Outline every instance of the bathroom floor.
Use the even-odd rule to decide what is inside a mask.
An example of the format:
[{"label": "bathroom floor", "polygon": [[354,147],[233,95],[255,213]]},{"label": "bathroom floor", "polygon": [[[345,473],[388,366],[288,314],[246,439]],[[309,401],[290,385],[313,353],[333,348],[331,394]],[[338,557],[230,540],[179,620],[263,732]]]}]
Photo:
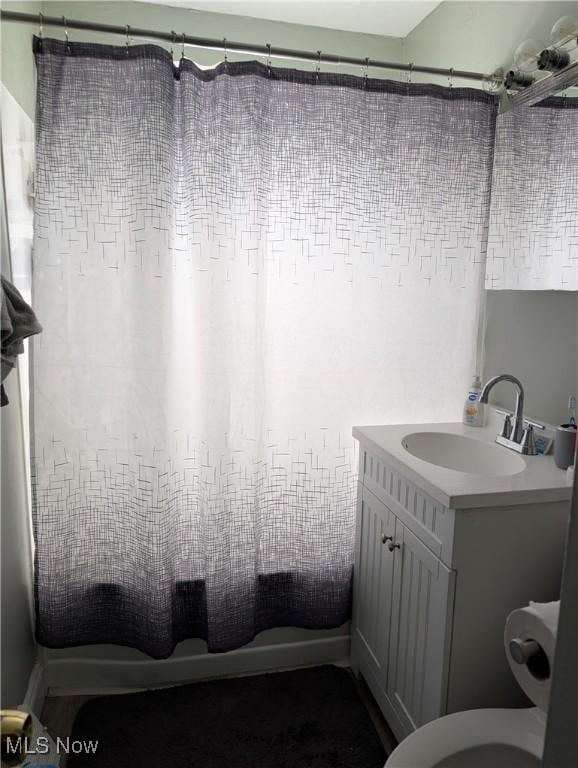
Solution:
[{"label": "bathroom floor", "polygon": [[[329,672],[333,669],[338,680],[340,675],[344,678],[343,673],[347,674],[347,679],[341,679],[340,684],[345,684],[345,692],[348,688],[357,692],[371,720],[365,722],[369,725],[369,737],[371,737],[371,722],[386,755],[389,755],[397,743],[364,682],[358,682],[349,671],[338,668],[325,667],[307,671],[302,669],[295,674],[303,676],[296,686],[296,690],[300,689],[302,683],[308,684],[313,682],[313,678],[308,682],[308,675],[320,675],[319,681],[315,680],[313,688],[323,687],[323,672]],[[75,718],[83,704],[100,697],[94,696],[59,696],[46,698],[42,714],[42,720],[53,738],[57,736],[65,738],[71,735]],[[290,705],[287,711],[287,729],[291,730],[296,718],[295,713],[291,714]],[[284,682],[292,680],[291,673],[287,674],[280,673],[274,676]],[[78,722],[75,731],[75,737],[87,738],[91,735],[86,732],[78,733]],[[287,705],[280,692],[279,701],[284,709]],[[175,696],[179,696],[183,692],[183,688],[192,688],[188,686],[179,686],[180,692],[175,692]],[[365,736],[360,735],[360,742],[366,743],[368,735],[366,731]],[[258,677],[273,679],[269,674]],[[339,718],[339,710],[331,716]],[[145,700],[141,697],[138,702],[141,706]],[[281,727],[285,727],[281,715]],[[93,704],[93,713],[98,711]],[[72,760],[73,766],[77,765],[76,760]],[[298,758],[295,765],[300,765]],[[131,698],[123,698],[125,702]],[[107,711],[107,707],[103,707],[103,711]],[[168,756],[165,755],[164,765]],[[146,765],[156,765],[151,762]],[[354,686],[349,685],[353,680]],[[343,765],[350,764],[344,761]],[[321,714],[322,707],[318,710]],[[236,767],[231,764],[231,768]]]}]

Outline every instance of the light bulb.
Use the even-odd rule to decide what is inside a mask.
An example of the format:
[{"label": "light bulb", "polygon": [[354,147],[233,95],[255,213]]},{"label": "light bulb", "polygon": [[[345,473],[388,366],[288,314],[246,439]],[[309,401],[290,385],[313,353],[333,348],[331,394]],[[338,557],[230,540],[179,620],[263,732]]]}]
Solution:
[{"label": "light bulb", "polygon": [[552,28],[551,33],[551,41],[553,46],[559,50],[570,51],[578,46],[578,19],[568,16],[564,16],[558,20]]},{"label": "light bulb", "polygon": [[544,46],[542,46],[533,39],[528,39],[519,45],[514,56],[514,63],[516,68],[524,72],[532,72],[538,69],[538,57]]}]

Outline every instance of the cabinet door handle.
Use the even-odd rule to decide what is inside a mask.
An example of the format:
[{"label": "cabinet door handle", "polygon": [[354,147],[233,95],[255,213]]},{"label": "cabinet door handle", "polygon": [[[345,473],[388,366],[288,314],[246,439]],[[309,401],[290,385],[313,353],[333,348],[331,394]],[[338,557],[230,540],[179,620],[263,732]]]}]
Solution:
[{"label": "cabinet door handle", "polygon": [[389,551],[392,552],[396,549],[400,549],[401,545],[398,543],[394,543],[391,539],[387,544]]},{"label": "cabinet door handle", "polygon": [[389,541],[390,543],[393,539],[393,537],[392,536],[388,536],[384,534],[383,534],[381,538],[382,543],[384,544]]}]

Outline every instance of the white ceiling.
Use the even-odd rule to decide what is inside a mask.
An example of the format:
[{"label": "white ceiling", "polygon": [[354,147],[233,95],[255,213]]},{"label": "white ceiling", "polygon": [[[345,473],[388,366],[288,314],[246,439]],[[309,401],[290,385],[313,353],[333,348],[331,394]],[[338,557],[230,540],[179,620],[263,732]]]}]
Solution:
[{"label": "white ceiling", "polygon": [[420,0],[324,0],[194,0],[142,0],[152,3],[278,21],[356,32],[398,37],[405,37],[434,9],[439,5],[441,0],[434,1]]}]

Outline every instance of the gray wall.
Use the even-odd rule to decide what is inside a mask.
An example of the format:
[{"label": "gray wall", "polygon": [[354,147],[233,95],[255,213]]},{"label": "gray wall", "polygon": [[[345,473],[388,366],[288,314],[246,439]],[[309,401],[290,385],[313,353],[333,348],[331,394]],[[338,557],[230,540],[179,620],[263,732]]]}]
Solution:
[{"label": "gray wall", "polygon": [[[35,94],[35,69],[34,62],[31,52],[31,37],[33,32],[37,34],[37,29],[27,25],[1,22],[1,43],[0,47],[1,59],[1,73],[2,81],[23,109],[31,118],[34,114]],[[2,0],[0,6],[4,10],[13,10],[38,15],[41,10],[41,2],[10,2]]]},{"label": "gray wall", "polygon": [[[547,291],[487,291],[486,349],[484,379],[502,372],[512,373],[520,379],[525,389],[527,415],[555,424],[567,421],[568,411],[567,406],[569,395],[573,394],[578,397],[578,293]],[[496,386],[494,402],[513,408],[513,387],[501,383]]]},{"label": "gray wall", "polygon": [[[18,371],[13,371],[5,381],[5,388],[10,403],[0,410],[0,430],[1,434],[0,455],[1,472],[0,485],[1,609],[1,676],[0,707],[8,707],[22,703],[36,657],[36,646],[33,638],[31,602],[32,588],[32,574],[27,482],[25,466],[25,452],[22,423],[22,406],[18,375]],[[9,259],[3,186],[0,201],[2,247],[2,274],[9,278],[11,274]]]},{"label": "gray wall", "polygon": [[576,664],[576,650],[578,646],[578,623],[576,619],[578,612],[578,554],[578,473],[575,473],[572,508],[566,549],[557,640],[544,753],[543,768],[575,768],[578,751],[578,731],[576,727],[576,714],[578,710],[578,664]]},{"label": "gray wall", "polygon": [[6,389],[10,403],[2,409],[1,438],[1,659],[1,707],[22,704],[36,656],[36,646],[33,638],[30,603],[31,595],[31,566],[28,516],[23,458],[24,452],[20,419],[20,398],[16,373],[12,372],[6,383]]},{"label": "gray wall", "polygon": [[[533,1],[527,2],[478,0],[470,2],[443,2],[403,40],[403,53],[405,62],[426,63],[439,67],[468,69],[486,73],[491,73],[500,67],[504,69],[510,68],[517,45],[531,37],[546,47],[550,41],[550,29],[561,16],[578,16],[578,2]],[[456,85],[467,85],[467,82],[456,80]],[[447,85],[447,77],[440,81]],[[420,76],[415,75],[414,80],[418,81]]]}]

